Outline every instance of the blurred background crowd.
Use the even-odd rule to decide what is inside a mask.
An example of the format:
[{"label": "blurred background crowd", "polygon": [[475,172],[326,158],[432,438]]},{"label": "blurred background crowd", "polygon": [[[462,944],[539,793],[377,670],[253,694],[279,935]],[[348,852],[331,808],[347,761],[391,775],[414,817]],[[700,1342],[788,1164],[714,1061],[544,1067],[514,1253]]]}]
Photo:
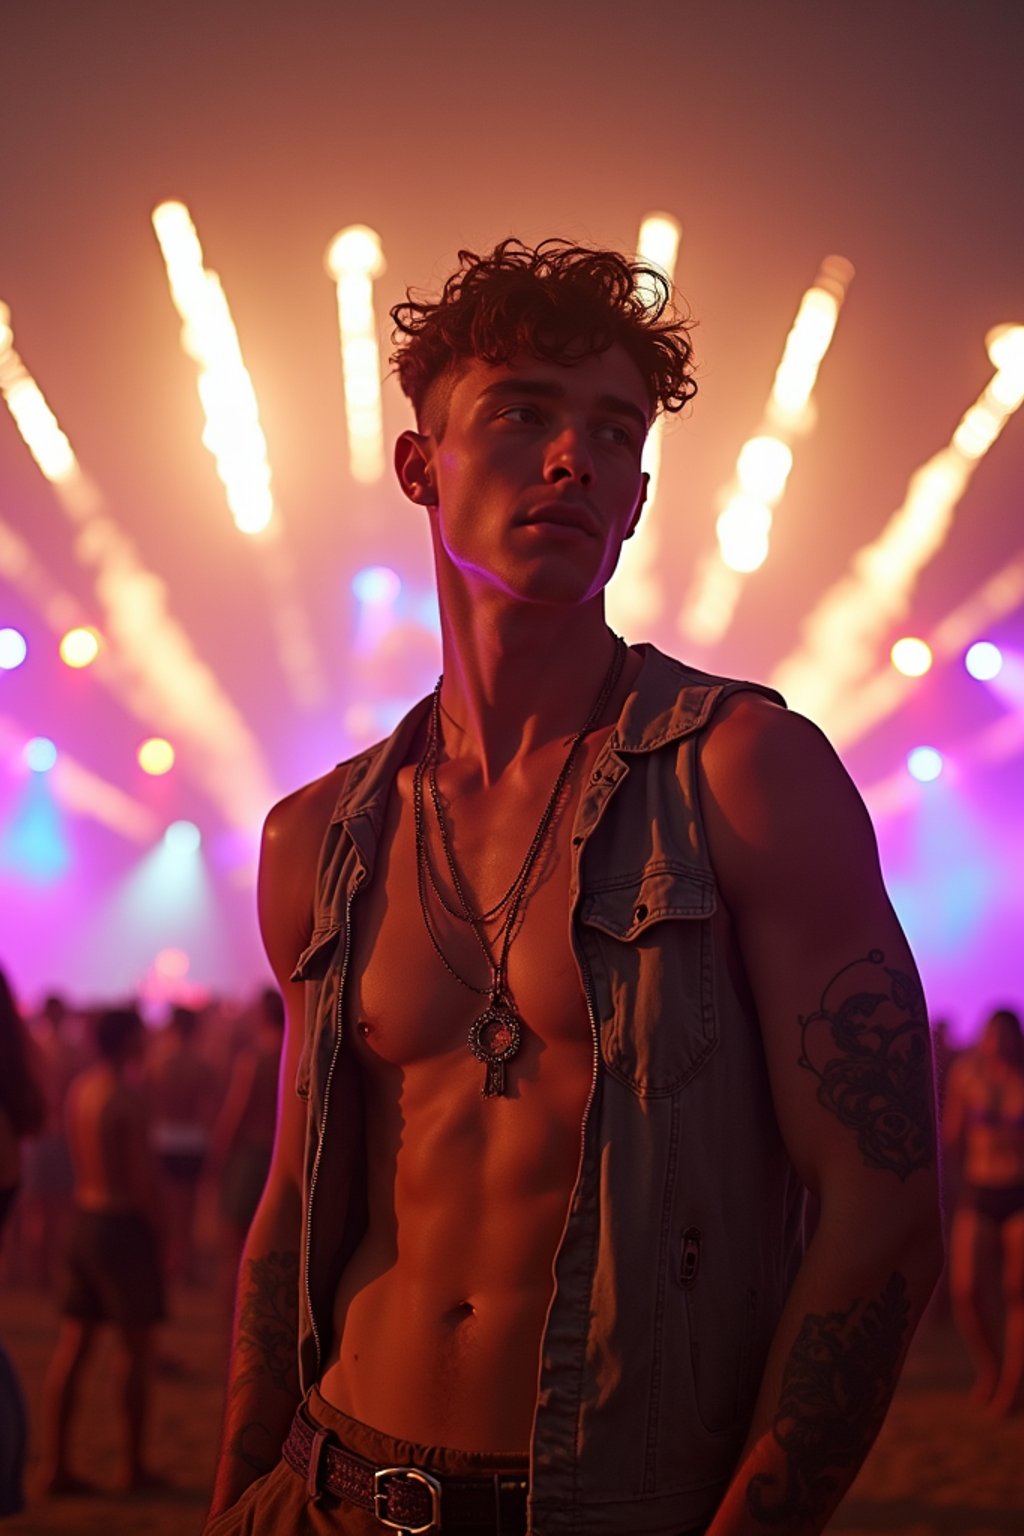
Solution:
[{"label": "blurred background crowd", "polygon": [[[123,1376],[110,1384],[111,1411],[122,1419],[122,1487],[134,1491],[160,1485],[148,1461],[146,1439],[152,1395],[181,1365],[161,1347],[159,1326],[191,1290],[214,1297],[226,1359],[236,1274],[243,1241],[262,1191],[273,1146],[284,1017],[280,993],[267,987],[248,998],[150,1006],[144,1016],[133,1002],[83,1009],[54,993],[36,1011],[24,1015],[0,971],[0,1334],[3,1296],[26,1288],[49,1297],[60,1328],[43,1391],[37,1493],[42,1498],[91,1491],[74,1460],[76,1404],[98,1330],[112,1329],[123,1357]],[[972,1400],[995,1420],[1019,1413],[1024,1382],[1024,1042],[1018,1013],[1006,1006],[981,1014],[967,1046],[954,1046],[950,1022],[939,1019],[933,1029],[949,1235],[949,1261],[927,1323],[940,1326],[951,1313],[973,1365]],[[8,1355],[0,1353],[0,1516],[23,1508],[28,1432],[23,1395]]]}]

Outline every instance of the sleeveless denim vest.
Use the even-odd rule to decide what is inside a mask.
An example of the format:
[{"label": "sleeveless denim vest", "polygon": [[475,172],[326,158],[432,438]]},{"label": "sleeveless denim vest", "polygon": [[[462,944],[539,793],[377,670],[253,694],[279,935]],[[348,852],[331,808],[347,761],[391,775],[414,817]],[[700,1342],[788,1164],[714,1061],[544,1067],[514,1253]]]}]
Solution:
[{"label": "sleeveless denim vest", "polygon": [[[802,1253],[803,1192],[783,1147],[774,1117],[758,1024],[715,946],[713,920],[718,896],[700,815],[695,764],[698,738],[722,700],[750,687],[781,704],[771,690],[698,672],[642,645],[643,667],[577,804],[571,835],[571,939],[593,1030],[594,1077],[581,1131],[580,1165],[554,1265],[554,1286],[538,1363],[538,1390],[531,1446],[530,1531],[537,1536],[669,1536],[710,1518],[723,1494],[745,1438],[769,1344]],[[307,983],[307,1033],[296,1089],[308,1099],[299,1344],[303,1386],[317,1382],[327,1348],[337,1279],[362,1232],[366,1209],[356,1193],[343,1210],[334,1195],[364,1154],[359,1129],[331,1121],[331,1083],[340,1051],[350,927],[360,885],[369,882],[389,792],[430,703],[422,700],[388,740],[349,761],[320,859],[313,936],[293,975]]]}]

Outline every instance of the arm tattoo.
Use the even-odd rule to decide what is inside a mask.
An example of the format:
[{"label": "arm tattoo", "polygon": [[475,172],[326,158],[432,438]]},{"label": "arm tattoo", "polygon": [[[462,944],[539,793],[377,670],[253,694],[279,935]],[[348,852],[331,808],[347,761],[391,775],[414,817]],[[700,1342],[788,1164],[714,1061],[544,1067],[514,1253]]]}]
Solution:
[{"label": "arm tattoo", "polygon": [[274,1442],[269,1427],[257,1422],[243,1424],[233,1435],[227,1448],[230,1455],[250,1468],[260,1477],[274,1468],[278,1460],[278,1454],[273,1448]]},{"label": "arm tattoo", "polygon": [[231,1390],[232,1397],[254,1381],[267,1381],[296,1400],[300,1397],[297,1350],[299,1260],[296,1252],[273,1252],[247,1261],[245,1282],[241,1296],[235,1348],[238,1368]]},{"label": "arm tattoo", "polygon": [[906,1280],[893,1272],[880,1297],[864,1303],[856,1299],[846,1311],[807,1315],[786,1361],[778,1409],[772,1427],[773,1439],[785,1454],[786,1466],[781,1473],[760,1472],[746,1486],[746,1508],[761,1523],[794,1534],[808,1522],[818,1529],[863,1461],[883,1422],[909,1338],[910,1308]]},{"label": "arm tattoo", "polygon": [[867,1165],[894,1172],[901,1180],[932,1163],[934,1138],[928,1028],[922,992],[914,977],[884,965],[884,954],[878,949],[841,970],[824,989],[818,1011],[800,1019],[802,1050],[797,1063],[818,1077],[817,1100],[857,1134],[858,1146]]}]

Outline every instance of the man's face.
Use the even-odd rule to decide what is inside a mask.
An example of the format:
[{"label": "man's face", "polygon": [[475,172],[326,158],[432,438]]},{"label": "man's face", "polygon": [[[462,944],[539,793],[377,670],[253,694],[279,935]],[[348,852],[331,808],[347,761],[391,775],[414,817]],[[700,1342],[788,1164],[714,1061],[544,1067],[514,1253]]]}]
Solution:
[{"label": "man's face", "polygon": [[525,601],[560,604],[585,602],[603,589],[614,570],[623,540],[635,525],[647,486],[640,459],[652,409],[641,373],[626,351],[618,345],[568,365],[523,356],[500,366],[473,359],[451,388],[444,437],[420,436],[433,497],[432,529],[442,584],[446,564],[477,590],[483,584]]}]

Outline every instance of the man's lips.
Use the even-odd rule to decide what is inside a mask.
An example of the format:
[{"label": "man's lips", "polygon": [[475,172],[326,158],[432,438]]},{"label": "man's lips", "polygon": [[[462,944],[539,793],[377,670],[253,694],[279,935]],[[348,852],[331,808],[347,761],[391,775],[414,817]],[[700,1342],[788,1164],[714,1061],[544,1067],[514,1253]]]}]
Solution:
[{"label": "man's lips", "polygon": [[568,502],[547,502],[532,508],[522,521],[527,525],[537,524],[552,525],[581,531],[593,537],[597,532],[595,520],[589,509],[580,504]]}]

